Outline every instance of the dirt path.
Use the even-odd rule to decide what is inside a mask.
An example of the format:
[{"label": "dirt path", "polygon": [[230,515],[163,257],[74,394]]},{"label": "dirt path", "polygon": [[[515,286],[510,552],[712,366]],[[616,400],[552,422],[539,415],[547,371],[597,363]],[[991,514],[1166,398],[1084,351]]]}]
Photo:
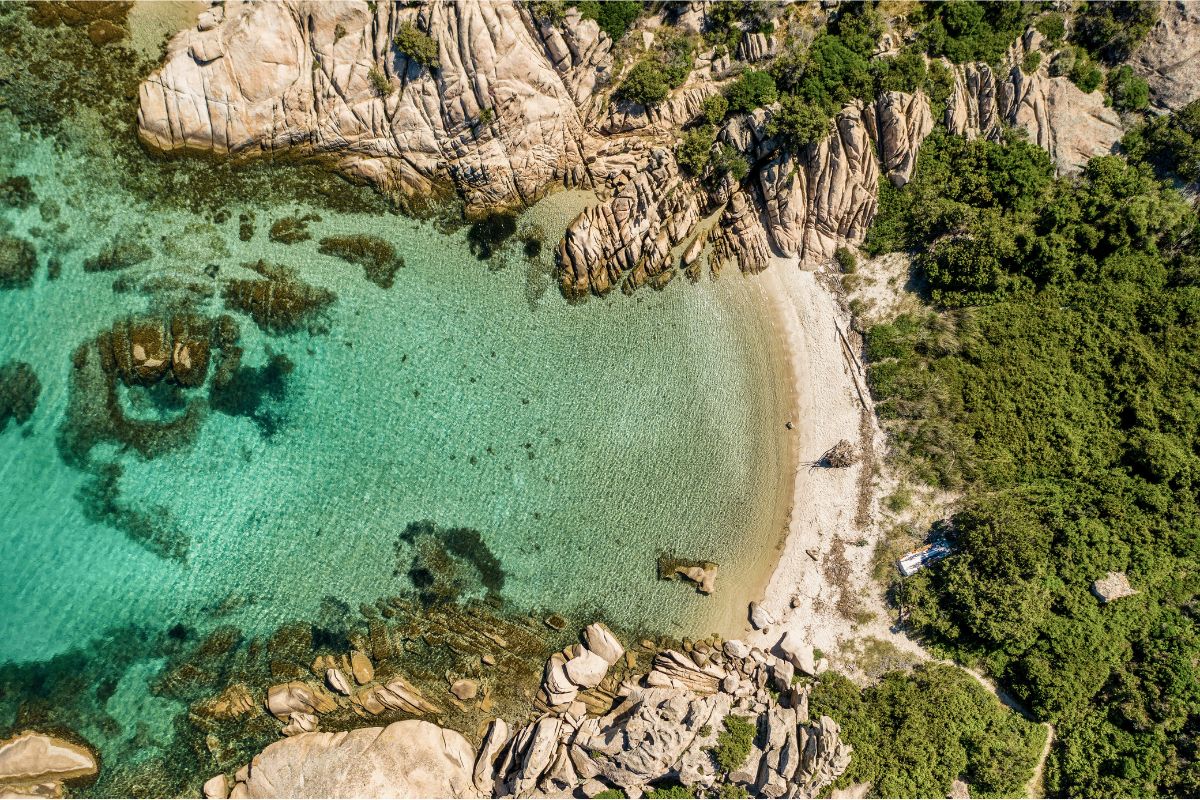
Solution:
[{"label": "dirt path", "polygon": [[1047,731],[1046,741],[1033,774],[1025,789],[1026,796],[1030,798],[1045,798],[1044,774],[1045,766],[1054,743],[1056,734],[1054,726],[1050,723],[1043,723]]}]

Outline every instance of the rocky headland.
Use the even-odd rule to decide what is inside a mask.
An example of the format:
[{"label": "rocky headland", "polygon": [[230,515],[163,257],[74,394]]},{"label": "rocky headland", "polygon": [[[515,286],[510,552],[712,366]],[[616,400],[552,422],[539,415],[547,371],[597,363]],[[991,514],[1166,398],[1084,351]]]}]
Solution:
[{"label": "rocky headland", "polygon": [[[583,212],[568,229],[558,249],[559,287],[570,298],[666,283],[682,270],[694,276],[703,250],[714,273],[734,262],[745,272],[760,272],[773,258],[796,259],[809,268],[830,260],[838,247],[859,245],[875,215],[881,175],[899,187],[910,178],[921,143],[937,123],[962,135],[998,138],[1004,129],[1018,128],[1051,153],[1062,172],[1077,171],[1090,156],[1111,152],[1122,134],[1121,120],[1098,92],[1085,93],[1064,76],[1051,76],[1049,56],[1029,74],[1021,68],[1027,54],[1051,49],[1036,30],[1014,43],[999,69],[983,63],[946,64],[953,76],[953,92],[936,116],[925,93],[883,92],[873,103],[852,102],[837,115],[827,137],[791,154],[767,133],[778,103],[722,122],[716,140],[735,146],[751,164],[746,179],[703,180],[685,174],[674,155],[682,130],[701,114],[703,102],[736,79],[738,64],[713,49],[696,52],[685,82],[662,103],[648,108],[620,99],[613,90],[632,58],[614,58],[616,46],[595,22],[571,8],[555,22],[518,3],[431,3],[407,7],[361,2],[322,3],[297,1],[267,4],[232,2],[215,5],[171,41],[164,64],[141,85],[137,132],[145,144],[160,151],[200,150],[238,158],[285,154],[322,159],[353,179],[368,181],[413,208],[457,197],[470,218],[519,209],[561,187],[594,189],[602,203]],[[704,31],[707,21],[703,2],[645,19],[621,46],[648,50],[667,27],[688,32]],[[424,63],[392,46],[398,31],[414,28],[431,36],[438,55]],[[781,34],[753,34],[738,49],[739,59],[762,62],[781,48]]]}]

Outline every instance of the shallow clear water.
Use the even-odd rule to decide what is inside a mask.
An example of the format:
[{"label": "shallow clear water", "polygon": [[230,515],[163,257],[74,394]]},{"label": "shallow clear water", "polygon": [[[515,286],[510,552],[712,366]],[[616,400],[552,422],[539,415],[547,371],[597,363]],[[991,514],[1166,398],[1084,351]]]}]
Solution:
[{"label": "shallow clear water", "polygon": [[[44,388],[32,421],[0,433],[0,579],[7,588],[0,623],[0,660],[41,659],[79,643],[103,628],[131,622],[168,626],[226,604],[228,620],[254,632],[314,612],[325,595],[356,603],[410,589],[396,536],[417,519],[478,530],[506,573],[502,597],[519,610],[598,611],[624,625],[679,633],[719,615],[751,587],[770,542],[780,408],[766,323],[754,312],[754,287],[736,280],[567,306],[550,283],[546,253],[532,266],[513,244],[498,270],[472,256],[461,233],[449,236],[407,218],[322,214],[310,241],[286,245],[267,240],[269,220],[303,208],[257,211],[257,232],[251,242],[238,241],[236,212],[226,223],[150,212],[108,187],[59,180],[81,170],[43,142],[8,139],[13,174],[31,175],[39,202],[56,198],[70,227],[56,244],[29,233],[46,227],[36,206],[9,215],[13,233],[31,236],[45,260],[59,257],[63,275],[49,282],[43,265],[32,288],[0,292],[0,359],[30,362]],[[293,359],[283,399],[270,404],[279,428],[268,437],[251,419],[209,412],[194,445],[148,460],[131,453],[100,453],[124,468],[118,486],[124,506],[171,520],[186,542],[187,560],[160,557],[112,527],[87,520],[76,497],[88,476],[64,464],[55,444],[68,396],[71,352],[119,317],[149,304],[140,292],[113,293],[114,273],[83,273],[80,262],[134,220],[142,224],[155,258],[121,275],[186,273],[192,280],[212,282],[200,269],[216,262],[223,276],[247,274],[238,264],[262,258],[294,266],[305,280],[338,293],[326,317],[327,333],[267,336],[241,318],[248,363],[265,364],[267,349]],[[316,252],[316,238],[367,231],[393,241],[408,263],[386,291],[365,280],[360,269]],[[655,555],[663,551],[722,563],[721,596],[703,599],[681,585],[655,580]],[[532,213],[545,233],[562,227],[580,200],[569,194]]]},{"label": "shallow clear water", "polygon": [[[510,612],[563,613],[576,626],[599,616],[628,630],[683,635],[737,631],[772,563],[788,488],[783,423],[790,417],[786,369],[760,289],[738,275],[567,305],[551,279],[552,253],[564,227],[590,198],[574,191],[554,196],[519,219],[517,235],[489,262],[474,257],[465,230],[452,234],[396,214],[336,213],[289,196],[230,204],[227,215],[173,210],[124,188],[92,109],[82,108],[57,139],[38,137],[0,108],[0,179],[27,175],[37,199],[25,208],[0,206],[0,235],[17,235],[36,244],[40,263],[32,287],[0,291],[0,366],[14,359],[31,364],[43,387],[31,420],[0,430],[0,735],[17,725],[66,725],[98,748],[109,766],[186,761],[185,776],[135,793],[169,794],[218,764],[179,737],[189,702],[223,688],[230,675],[174,693],[154,686],[179,652],[222,624],[261,638],[294,619],[312,620],[414,589],[415,567],[449,563],[449,580],[465,599],[490,595]],[[286,355],[294,369],[266,387],[251,417],[208,408],[194,439],[151,459],[104,442],[81,458],[65,445],[75,350],[130,314],[165,315],[183,282],[211,295],[194,309],[213,317],[225,312],[220,292],[226,280],[255,276],[243,265],[262,259],[288,266],[306,283],[334,291],[338,299],[305,332],[270,335],[236,312],[248,368]],[[407,262],[386,290],[365,279],[362,268],[317,252],[320,237],[366,232],[392,243]],[[716,596],[656,578],[656,557],[663,553],[720,563]],[[151,249],[151,260],[119,272],[85,273],[83,263],[118,236]],[[149,192],[186,196],[203,168],[171,170],[147,163]],[[128,416],[159,420],[179,415],[146,391],[121,390],[121,403]],[[281,217],[313,213],[309,240],[288,245],[270,241],[267,228]],[[169,537],[173,557],[135,535],[140,520]],[[427,519],[443,537],[405,541],[405,528]],[[140,778],[119,778],[97,787],[115,795],[135,792]],[[540,256],[527,259],[519,237],[537,232],[544,243]],[[239,212],[254,213],[256,230],[248,242],[239,238]],[[113,467],[121,475],[98,494],[99,477]],[[498,564],[504,580],[485,579],[481,565]]]}]

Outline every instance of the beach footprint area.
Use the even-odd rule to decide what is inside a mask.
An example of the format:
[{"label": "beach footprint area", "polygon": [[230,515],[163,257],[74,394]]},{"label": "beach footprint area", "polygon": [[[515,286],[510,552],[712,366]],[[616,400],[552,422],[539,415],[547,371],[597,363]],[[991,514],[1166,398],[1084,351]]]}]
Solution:
[{"label": "beach footprint area", "polygon": [[[365,648],[378,660],[397,659],[413,679],[441,680],[485,628],[503,640],[511,656],[499,660],[513,686],[580,625],[599,618],[626,632],[658,636],[741,630],[745,607],[766,580],[781,530],[778,498],[792,489],[786,439],[788,369],[754,283],[710,280],[568,304],[553,279],[554,250],[568,222],[592,200],[579,191],[555,195],[503,225],[468,225],[451,212],[425,221],[403,215],[383,196],[309,164],[220,164],[197,157],[161,159],[142,150],[132,128],[137,82],[158,60],[119,33],[137,20],[44,19],[21,8],[0,9],[8,82],[0,120],[0,636],[0,728],[70,730],[95,747],[104,766],[91,794],[176,794],[195,790],[195,776],[240,763],[279,733],[270,718],[238,722],[235,695],[217,709],[209,701],[226,687],[287,682],[322,652]],[[657,575],[660,554],[720,563],[719,591],[710,598]],[[496,688],[496,703],[518,702],[517,689]]]}]

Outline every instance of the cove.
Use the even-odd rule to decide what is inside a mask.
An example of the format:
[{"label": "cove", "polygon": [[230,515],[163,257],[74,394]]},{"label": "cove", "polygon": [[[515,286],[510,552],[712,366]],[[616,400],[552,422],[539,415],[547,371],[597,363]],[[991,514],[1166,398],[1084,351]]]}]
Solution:
[{"label": "cove", "polygon": [[[0,360],[31,364],[43,387],[31,420],[0,432],[0,578],[7,588],[0,617],[0,663],[48,659],[110,628],[235,625],[252,635],[316,613],[328,599],[353,605],[438,584],[444,600],[487,596],[514,611],[602,617],[626,628],[676,634],[711,629],[735,630],[769,568],[778,533],[787,401],[770,322],[757,312],[757,289],[739,278],[567,305],[551,280],[553,245],[586,198],[574,193],[553,197],[518,220],[519,232],[487,262],[475,256],[466,230],[452,233],[401,216],[340,213],[307,206],[236,208],[218,216],[159,210],[88,176],[86,156],[8,130],[7,170],[29,178],[37,201],[4,209],[4,232],[35,244],[40,262],[31,286],[0,292]],[[223,314],[221,285],[252,274],[245,265],[263,260],[286,266],[299,280],[337,295],[305,330],[264,331],[240,315],[243,389],[236,400],[210,404],[190,441],[150,458],[109,441],[92,447],[90,471],[63,458],[74,350],[126,315],[163,315],[183,297],[198,314]],[[362,268],[318,250],[322,237],[369,234],[389,242],[405,261],[387,290],[365,279]],[[717,595],[701,597],[684,584],[657,581],[655,561],[660,552],[721,563]],[[145,259],[118,271],[84,270],[105,248],[133,242]],[[169,419],[173,400],[144,392],[123,398],[129,414]],[[268,229],[283,217],[304,219],[305,236],[289,244],[272,240]],[[136,526],[159,526],[170,547],[148,547]]]}]

